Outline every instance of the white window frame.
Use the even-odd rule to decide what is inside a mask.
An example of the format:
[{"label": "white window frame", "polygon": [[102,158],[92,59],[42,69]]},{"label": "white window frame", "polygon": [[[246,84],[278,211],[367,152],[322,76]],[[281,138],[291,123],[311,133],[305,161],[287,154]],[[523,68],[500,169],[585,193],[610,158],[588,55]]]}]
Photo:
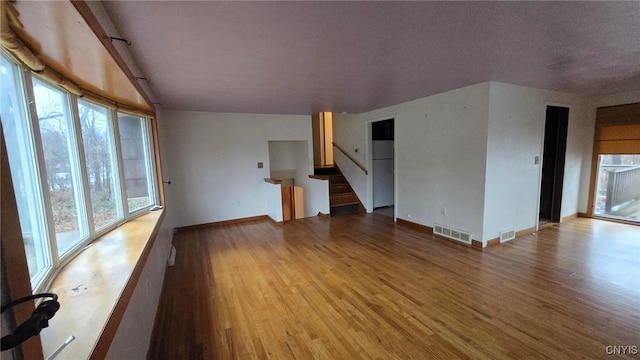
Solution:
[{"label": "white window frame", "polygon": [[[94,239],[103,235],[111,231],[120,226],[128,220],[125,210],[123,210],[126,205],[126,200],[123,204],[122,197],[123,190],[121,180],[124,174],[121,172],[122,162],[120,159],[119,134],[117,126],[117,116],[115,116],[115,110],[106,107],[102,105],[82,98],[81,100],[90,104],[104,108],[107,110],[107,119],[110,123],[109,130],[109,136],[112,136],[113,141],[112,145],[115,156],[111,157],[112,167],[115,171],[116,179],[118,186],[116,186],[114,197],[116,200],[116,205],[118,213],[118,218],[114,221],[99,230],[95,228],[95,224],[91,218],[90,220],[90,225],[92,229],[92,235],[90,238]],[[85,189],[87,193],[86,195],[90,200],[90,190],[89,183],[88,181]],[[82,152],[84,157],[84,144],[82,144]],[[91,207],[91,215],[94,209]],[[86,170],[86,159],[84,162]],[[81,130],[81,123],[78,128]],[[78,115],[78,117],[78,123],[80,120]]]},{"label": "white window frame", "polygon": [[[142,131],[143,139],[143,146],[145,150],[145,169],[147,177],[147,185],[149,188],[150,204],[146,206],[131,212],[128,211],[128,199],[124,175],[124,166],[122,163],[121,177],[123,198],[122,197],[128,220],[134,219],[145,214],[159,204],[159,192],[156,177],[157,172],[155,158],[155,150],[153,146],[153,135],[151,119],[132,113],[120,110],[121,111],[115,111],[115,118],[117,119],[118,113],[143,119],[143,127]],[[119,149],[121,149],[120,136],[118,129],[118,138],[117,138]]]}]

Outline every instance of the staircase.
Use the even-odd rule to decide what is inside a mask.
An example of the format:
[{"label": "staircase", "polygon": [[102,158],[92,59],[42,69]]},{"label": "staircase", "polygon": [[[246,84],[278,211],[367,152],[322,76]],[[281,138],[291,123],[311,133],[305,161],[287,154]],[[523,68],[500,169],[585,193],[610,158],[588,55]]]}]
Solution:
[{"label": "staircase", "polygon": [[332,216],[341,214],[358,212],[362,211],[362,206],[357,196],[345,178],[337,167],[325,168],[319,168],[315,170],[316,175],[326,177],[329,181],[329,189],[330,213]]}]

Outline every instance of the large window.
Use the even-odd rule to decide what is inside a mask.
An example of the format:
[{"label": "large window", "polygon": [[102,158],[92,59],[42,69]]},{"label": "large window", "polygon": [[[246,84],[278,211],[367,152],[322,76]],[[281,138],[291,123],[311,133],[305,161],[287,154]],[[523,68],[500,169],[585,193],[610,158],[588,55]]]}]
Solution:
[{"label": "large window", "polygon": [[592,166],[592,174],[588,213],[602,218],[629,222],[640,223],[640,122],[637,117],[640,110],[640,103],[633,103],[624,105],[610,106],[597,108],[593,149],[594,159]]},{"label": "large window", "polygon": [[95,228],[99,230],[113,223],[119,219],[123,218],[117,161],[112,121],[110,112],[106,108],[84,101],[78,101],[79,115],[82,131],[83,142],[92,208],[93,212],[93,221]]},{"label": "large window", "polygon": [[33,290],[39,290],[53,272],[96,237],[125,221],[149,209],[157,203],[150,119],[121,112],[81,99],[31,74],[4,56],[0,56],[0,113],[10,166]]},{"label": "large window", "polygon": [[127,194],[127,199],[129,211],[133,212],[150,205],[154,202],[153,193],[153,175],[152,158],[150,142],[150,129],[148,128],[146,119],[126,114],[118,113],[118,118],[120,133],[120,138],[122,149],[124,172]]},{"label": "large window", "polygon": [[624,154],[617,154],[613,155],[599,155],[598,160],[598,168],[597,189],[594,210],[594,215],[621,219],[631,221],[640,221],[640,155]]},{"label": "large window", "polygon": [[43,279],[47,271],[53,265],[49,253],[47,231],[42,195],[35,152],[35,145],[30,124],[27,120],[27,111],[20,73],[20,69],[3,57],[0,57],[0,115],[10,164],[13,183],[29,271],[32,283],[37,283]]},{"label": "large window", "polygon": [[75,147],[73,119],[70,113],[70,104],[66,93],[40,80],[33,78],[33,90],[37,111],[38,125],[43,151],[47,185],[52,210],[53,226],[55,231],[58,253],[63,256],[75,245],[88,236],[83,210],[84,202],[78,163],[78,152]]}]

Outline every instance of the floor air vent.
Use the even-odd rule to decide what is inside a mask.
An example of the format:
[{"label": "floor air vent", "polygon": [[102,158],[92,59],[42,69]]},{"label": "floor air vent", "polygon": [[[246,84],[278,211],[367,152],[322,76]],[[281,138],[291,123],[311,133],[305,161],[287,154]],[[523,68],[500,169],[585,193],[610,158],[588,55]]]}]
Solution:
[{"label": "floor air vent", "polygon": [[470,232],[459,230],[441,225],[435,223],[434,230],[434,234],[442,236],[458,241],[468,244],[471,244],[472,240],[472,236]]},{"label": "floor air vent", "polygon": [[516,233],[515,234],[515,230],[512,229],[502,232],[500,232],[500,243],[515,239]]}]

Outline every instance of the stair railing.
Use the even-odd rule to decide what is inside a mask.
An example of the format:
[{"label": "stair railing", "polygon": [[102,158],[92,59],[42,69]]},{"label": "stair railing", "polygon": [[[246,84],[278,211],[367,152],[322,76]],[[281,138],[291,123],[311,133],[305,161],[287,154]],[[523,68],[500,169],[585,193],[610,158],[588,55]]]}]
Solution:
[{"label": "stair railing", "polygon": [[339,150],[342,153],[350,160],[367,175],[368,175],[368,170],[357,161],[347,153],[347,152],[334,142],[332,142],[333,146]]},{"label": "stair railing", "polygon": [[640,166],[627,166],[623,167],[619,166],[609,166],[609,169],[605,170],[608,174],[607,190],[606,195],[605,213],[610,213],[614,207],[636,199],[640,198]]}]

